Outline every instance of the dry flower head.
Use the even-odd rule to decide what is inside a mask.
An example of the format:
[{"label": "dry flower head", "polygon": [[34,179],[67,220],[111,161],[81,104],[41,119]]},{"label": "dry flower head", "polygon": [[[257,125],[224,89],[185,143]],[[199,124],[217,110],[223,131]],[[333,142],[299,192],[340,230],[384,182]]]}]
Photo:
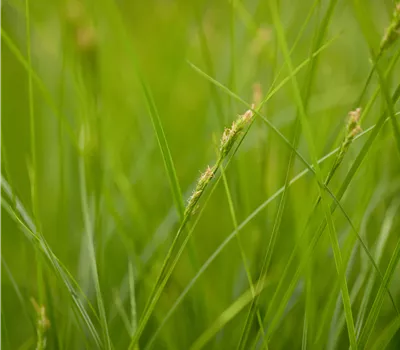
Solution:
[{"label": "dry flower head", "polygon": [[347,137],[351,137],[352,138],[354,137],[362,131],[362,129],[359,123],[361,114],[361,108],[357,108],[356,110],[349,112],[349,120],[347,126]]}]

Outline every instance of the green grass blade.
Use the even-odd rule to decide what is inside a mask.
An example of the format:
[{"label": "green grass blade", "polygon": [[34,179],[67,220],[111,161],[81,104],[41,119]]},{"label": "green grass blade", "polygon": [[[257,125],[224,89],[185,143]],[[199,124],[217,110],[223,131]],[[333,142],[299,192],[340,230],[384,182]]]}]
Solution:
[{"label": "green grass blade", "polygon": [[59,120],[62,125],[65,129],[68,134],[71,141],[77,150],[78,148],[78,143],[77,138],[73,130],[59,110],[51,94],[46,86],[30,65],[27,59],[23,55],[20,50],[15,44],[10,37],[2,27],[1,29],[1,36],[5,43],[31,77],[36,84],[38,88],[41,92],[48,105]]},{"label": "green grass blade", "polygon": [[[210,50],[201,20],[201,15],[196,10],[196,18],[199,29],[198,29],[200,41],[201,49],[204,62],[207,68],[207,72],[212,76],[215,76],[215,70],[211,56]],[[222,102],[218,94],[217,88],[214,84],[210,83],[210,87],[212,94],[212,96],[216,110],[217,118],[222,129],[227,122],[225,114],[224,116],[223,106]]]},{"label": "green grass blade", "polygon": [[[192,279],[174,303],[169,310],[166,315],[160,323],[158,327],[153,333],[150,339],[146,345],[144,349],[149,350],[152,346],[157,336],[163,327],[179,305],[188,292],[197,280]],[[208,203],[216,189],[222,177],[219,177],[214,183],[211,188],[205,199],[204,204],[201,209],[184,240],[178,253],[175,259],[179,259],[179,258],[188,242],[201,218]],[[207,267],[203,264],[200,269],[204,272]]]},{"label": "green grass blade", "polygon": [[[234,228],[236,231],[238,226],[237,218],[228,184],[223,166],[221,166],[221,175],[223,182],[225,191],[228,202]],[[250,288],[250,289],[253,294],[253,298],[256,297],[254,284],[253,283],[250,270],[241,240],[239,233],[236,237],[237,242],[241,256],[244,267]],[[262,323],[262,319],[258,308],[256,312],[257,314],[257,319],[260,327],[263,328]]]},{"label": "green grass blade", "polygon": [[237,14],[238,17],[246,28],[247,30],[251,32],[251,34],[255,35],[257,31],[257,24],[250,13],[247,10],[240,0],[230,0],[231,5],[232,4],[233,8]]},{"label": "green grass blade", "polygon": [[[254,113],[264,121],[271,129],[289,148],[289,149],[294,151],[297,156],[307,167],[311,168],[311,167],[301,154],[295,149],[291,143],[267,118],[260,114],[259,110],[264,104],[296,74],[300,71],[300,69],[310,62],[310,58],[306,59],[297,69],[293,70],[287,78],[283,79],[281,83],[267,95],[258,108],[258,110],[254,110]],[[249,104],[228,88],[210,76],[192,63],[188,61],[188,63],[195,71],[214,84],[230,96],[234,98],[248,108],[251,108],[251,105]],[[332,39],[317,52],[321,52],[323,48],[327,48],[335,39]]]},{"label": "green grass blade", "polygon": [[130,320],[131,325],[132,335],[136,332],[137,326],[137,310],[136,306],[135,287],[135,279],[133,266],[131,261],[129,261],[128,269],[129,279],[129,294],[130,298],[131,316],[131,322]]},{"label": "green grass blade", "polygon": [[373,64],[378,75],[381,89],[384,99],[388,108],[388,112],[390,117],[396,144],[399,155],[400,155],[400,129],[397,121],[395,117],[395,112],[394,105],[390,96],[389,88],[385,77],[378,61],[380,57],[374,53],[373,46],[372,46],[370,29],[372,25],[368,15],[365,10],[358,0],[353,0],[356,8],[356,16],[363,33],[365,39],[369,46],[370,51]]},{"label": "green grass blade", "polygon": [[189,349],[193,350],[198,350],[204,348],[205,346],[219,330],[236,316],[248,304],[253,300],[255,296],[259,295],[266,286],[266,280],[259,282],[258,280],[256,290],[249,289],[244,293],[222,313],[212,325],[203,333],[202,333]]},{"label": "green grass blade", "polygon": [[179,183],[172,157],[164,130],[162,124],[150,87],[141,71],[138,60],[138,57],[133,46],[132,41],[124,25],[124,22],[118,9],[112,1],[107,0],[103,2],[103,4],[107,10],[109,15],[110,21],[119,31],[123,37],[129,57],[131,60],[141,87],[142,92],[144,96],[148,112],[150,116],[153,127],[162,156],[170,185],[176,209],[182,221],[183,219],[184,207],[183,200]]},{"label": "green grass blade", "polygon": [[[287,168],[286,173],[285,182],[283,188],[283,192],[280,200],[278,206],[278,208],[270,238],[260,272],[259,282],[260,281],[266,280],[269,267],[280,227],[286,200],[290,181],[290,177],[295,156],[294,147],[290,154]],[[244,349],[246,345],[248,336],[252,322],[253,318],[253,313],[255,309],[258,302],[258,296],[253,299],[253,300],[248,313],[239,345],[239,348]],[[297,132],[298,124],[296,119],[295,134],[295,139],[293,143],[296,144]],[[262,321],[260,327],[260,331],[263,335],[264,329]]]},{"label": "green grass blade", "polygon": [[131,320],[130,322],[129,317],[124,308],[124,306],[120,296],[118,292],[115,292],[114,298],[117,311],[127,332],[130,337],[134,334],[132,331]]},{"label": "green grass blade", "polygon": [[31,314],[28,310],[28,307],[25,299],[24,298],[18,285],[3,256],[1,257],[2,267],[2,271],[5,271],[5,273],[10,281],[18,300],[21,305],[22,310],[23,309],[24,313],[31,324],[32,326],[32,330],[36,329],[35,328],[35,322]]},{"label": "green grass blade", "polygon": [[[318,59],[318,56],[314,55],[318,50],[321,45],[324,38],[326,29],[328,25],[337,1],[331,1],[328,9],[320,27],[316,32],[316,37],[313,44],[310,57],[310,62],[308,66],[309,69],[305,83],[304,104],[305,108],[307,108],[310,96]],[[286,199],[287,188],[289,183],[290,175],[294,161],[294,148],[291,152],[285,180],[285,188],[279,204],[278,209],[266,255],[261,269],[260,278],[265,278],[268,270],[273,251],[278,230],[279,230],[280,226]],[[299,128],[298,117],[297,115],[295,125],[295,133],[293,145],[297,147],[298,136]],[[311,9],[310,14],[304,23],[302,29],[303,31],[307,23],[311,18],[311,14],[314,8],[317,4],[317,1]],[[307,337],[303,337],[303,348],[306,341]],[[288,53],[287,57],[291,57],[292,50]],[[245,346],[247,336],[245,336],[243,346]],[[289,72],[293,78],[294,76],[289,68]],[[284,62],[288,65],[289,63],[286,58]],[[251,313],[247,322],[252,319]],[[310,282],[310,278],[308,278],[308,287]],[[247,324],[249,329],[251,322]],[[255,299],[253,303],[258,302]],[[305,330],[307,329],[307,325],[305,325]],[[311,303],[307,302],[307,306]],[[249,310],[253,310],[251,306]],[[263,327],[259,330],[263,331]],[[300,38],[299,34],[297,38]]]},{"label": "green grass blade", "polygon": [[[228,245],[243,228],[245,227],[271,203],[283,193],[285,187],[282,187],[259,206],[230,234],[226,238],[206,261],[181,293],[164,318],[150,340],[150,341],[146,348],[149,349],[155,338],[165,324],[198,280],[211,264]],[[310,172],[312,172],[307,168],[291,179],[288,186],[291,186]],[[339,147],[319,160],[319,164],[334,156],[339,151]],[[190,233],[186,239],[188,239],[201,216],[204,210],[204,206],[197,217],[196,221],[193,225]],[[373,130],[375,126],[372,126],[357,136],[356,139],[360,138]],[[215,189],[220,177],[215,183],[210,192],[208,200]]]},{"label": "green grass blade", "polygon": [[[295,75],[301,71],[310,62],[312,58],[318,55],[326,49],[338,39],[340,35],[337,35],[330,39],[315,52],[311,56],[306,59],[293,70],[291,74],[286,77],[270,91],[260,104],[260,108],[274,96],[285,84],[289,82],[293,75]],[[206,73],[193,63],[189,61],[187,61],[190,67],[194,69],[198,73],[219,88],[223,91],[228,95],[234,98],[248,108],[251,108],[251,105],[241,98],[227,87]]]},{"label": "green grass blade", "polygon": [[1,328],[2,340],[2,345],[7,349],[12,349],[11,342],[10,344],[10,339],[7,325],[5,317],[5,314],[2,307],[1,314]]},{"label": "green grass blade", "polygon": [[[328,8],[321,22],[321,25],[317,28],[315,32],[314,43],[312,47],[310,58],[311,60],[309,66],[308,65],[309,70],[304,83],[304,93],[303,97],[305,109],[307,109],[312,89],[318,62],[317,56],[313,56],[313,52],[316,52],[321,45],[324,39],[333,15],[333,13],[337,4],[337,0],[331,0],[329,3]],[[290,52],[289,55],[290,58]]]},{"label": "green grass blade", "polygon": [[[375,251],[376,261],[378,264],[382,258],[384,247],[389,237],[390,232],[400,204],[400,202],[396,201],[391,204],[386,213],[382,225],[376,244],[375,243],[376,249]],[[365,315],[368,310],[368,304],[372,293],[376,275],[372,274],[368,281],[360,307],[360,311],[356,323],[357,331],[357,335],[359,335],[362,329],[362,326],[364,322]]]},{"label": "green grass blade", "polygon": [[108,328],[107,318],[103,299],[100,284],[94,242],[94,229],[92,220],[90,216],[88,198],[86,187],[85,161],[83,155],[81,157],[79,166],[80,184],[81,200],[85,231],[88,245],[87,247],[90,261],[90,267],[96,293],[97,307],[98,305],[101,326],[103,334],[103,342],[106,349],[111,350],[112,346]]},{"label": "green grass blade", "polygon": [[[74,311],[86,326],[92,336],[96,346],[101,347],[101,342],[95,326],[79,298],[78,294],[75,290],[71,282],[72,281],[76,284],[76,282],[70,279],[71,274],[68,271],[60,262],[48,245],[41,233],[36,230],[33,222],[28,215],[18,198],[15,195],[16,203],[16,209],[18,210],[19,216],[14,210],[6,201],[2,195],[1,200],[2,206],[10,216],[19,226],[22,231],[37,249],[46,257],[56,276],[65,286],[74,305]],[[1,183],[2,188],[9,197],[13,198],[14,196],[5,179],[2,176]]]},{"label": "green grass blade", "polygon": [[[272,309],[271,305],[275,305],[276,300],[283,292],[283,296],[277,308],[274,312],[273,317],[269,325],[269,329],[273,330],[281,316],[288,301],[296,285],[299,278],[305,262],[301,261],[293,275],[289,286],[285,286],[285,292],[280,291],[282,290],[284,277],[288,274],[290,265],[295,256],[293,251],[282,275],[281,283],[279,283],[272,298],[265,318],[268,319],[272,316]],[[367,140],[364,145],[346,176],[336,196],[337,200],[340,200],[343,196],[365,157],[382,128],[386,120],[386,113],[383,113],[379,119],[377,124],[371,129],[372,133]],[[311,253],[315,246],[319,238],[322,234],[326,226],[324,221],[317,232],[313,237],[310,243],[307,255]],[[400,84],[393,96],[393,101],[397,101],[400,96]],[[336,203],[334,203],[331,209],[332,213],[336,208]]]},{"label": "green grass blade", "polygon": [[396,317],[385,329],[383,329],[378,337],[375,342],[370,349],[373,350],[379,350],[386,349],[388,346],[393,337],[397,334],[400,328],[400,317]]},{"label": "green grass blade", "polygon": [[[295,76],[293,74],[292,78],[293,90],[299,110],[299,114],[302,126],[316,173],[316,177],[319,185],[320,193],[325,214],[328,225],[331,243],[334,254],[335,263],[341,286],[342,297],[345,310],[349,338],[351,347],[356,350],[357,346],[353,318],[351,307],[351,305],[345,273],[345,269],[343,265],[340,247],[336,236],[336,232],[330,210],[325,191],[322,185],[323,181],[316,155],[316,151],[314,147],[312,133],[307,118],[305,109],[298,84]],[[287,46],[285,36],[275,1],[271,1],[270,4],[274,25],[277,31],[278,40],[279,42],[290,72],[293,72],[293,67]]]},{"label": "green grass blade", "polygon": [[387,268],[384,277],[384,282],[380,286],[378,292],[377,292],[366,321],[359,338],[358,339],[358,343],[360,348],[364,348],[368,342],[372,332],[374,326],[378,317],[384,300],[385,290],[385,286],[388,286],[395,272],[395,270],[399,263],[400,259],[400,239],[398,241],[391,257]]},{"label": "green grass blade", "polygon": [[38,213],[37,190],[37,179],[36,140],[36,132],[35,119],[34,108],[35,110],[34,102],[33,87],[32,72],[31,49],[30,15],[29,4],[29,0],[25,0],[25,5],[26,33],[27,54],[28,74],[28,94],[29,112],[30,134],[31,162],[30,170],[31,180],[31,187],[30,185],[31,193],[32,205],[34,217],[36,221],[36,226],[38,225],[39,213]]},{"label": "green grass blade", "polygon": [[[138,344],[139,339],[163,291],[189,239],[189,234],[187,234],[173,259],[173,252],[177,249],[178,243],[181,238],[186,225],[189,221],[193,212],[189,211],[185,211],[185,215],[170,247],[166,257],[163,262],[161,270],[149,298],[143,314],[139,322],[137,330],[134,337],[131,340],[129,347],[131,349]],[[206,186],[194,202],[193,207],[195,207],[207,188],[212,179],[218,171],[224,160],[228,154],[222,155],[221,152],[213,168],[213,175],[209,180],[205,186]],[[240,138],[240,142],[235,142],[237,145],[230,159],[233,157],[247,133],[252,124],[251,122],[246,130]]]},{"label": "green grass blade", "polygon": [[172,157],[162,125],[153,97],[147,83],[138,71],[139,78],[143,92],[145,97],[146,103],[148,110],[153,126],[163,159],[164,163],[167,173],[170,184],[173,197],[179,216],[183,220],[184,207],[183,200],[180,187]]},{"label": "green grass blade", "polygon": [[[106,0],[64,0],[50,5],[44,0],[7,0],[2,7],[3,115],[1,138],[1,202],[4,243],[3,257],[2,346],[12,349],[110,349],[148,350],[203,349],[269,350],[292,348],[305,350],[349,348],[371,349],[396,347],[400,330],[400,287],[396,279],[400,264],[400,240],[397,236],[400,180],[400,85],[398,81],[400,7],[395,4],[360,1],[308,0],[302,2],[225,0],[221,2],[137,2]],[[205,169],[196,179],[191,175]]]}]

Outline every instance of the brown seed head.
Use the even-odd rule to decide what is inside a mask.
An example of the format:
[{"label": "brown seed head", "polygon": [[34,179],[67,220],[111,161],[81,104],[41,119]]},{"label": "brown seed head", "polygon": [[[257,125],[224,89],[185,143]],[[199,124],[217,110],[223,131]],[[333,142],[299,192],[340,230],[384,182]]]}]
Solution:
[{"label": "brown seed head", "polygon": [[247,123],[248,122],[251,120],[254,114],[253,109],[256,107],[254,106],[256,105],[252,104],[251,109],[246,111],[242,116],[242,120]]},{"label": "brown seed head", "polygon": [[349,112],[349,118],[347,126],[347,131],[346,133],[347,137],[354,137],[354,129],[359,128],[357,129],[361,129],[359,125],[360,118],[361,114],[361,108],[357,108],[356,110]]},{"label": "brown seed head", "polygon": [[361,108],[357,108],[356,110],[352,111],[349,112],[350,120],[352,122],[358,123],[360,118],[361,112]]}]

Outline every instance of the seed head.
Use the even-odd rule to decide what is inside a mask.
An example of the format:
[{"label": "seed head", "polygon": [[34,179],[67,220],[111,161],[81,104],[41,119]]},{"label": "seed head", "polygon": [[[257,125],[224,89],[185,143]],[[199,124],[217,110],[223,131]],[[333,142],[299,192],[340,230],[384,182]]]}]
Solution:
[{"label": "seed head", "polygon": [[211,166],[207,166],[206,170],[202,173],[198,181],[195,189],[190,197],[189,197],[185,211],[185,215],[189,215],[193,213],[196,207],[198,201],[205,189],[208,184],[212,179],[213,178],[215,173],[215,169],[210,167]]},{"label": "seed head", "polygon": [[362,131],[362,130],[359,124],[361,113],[361,108],[357,108],[356,110],[352,111],[349,112],[349,120],[347,126],[347,133],[346,137],[352,136],[353,137],[357,135],[358,133]]},{"label": "seed head", "polygon": [[39,305],[36,300],[32,297],[31,296],[31,301],[34,308],[37,314],[38,318],[38,325],[42,326],[44,330],[50,327],[50,321],[47,319],[45,306],[43,305]]},{"label": "seed head", "polygon": [[219,159],[213,167],[207,166],[206,170],[202,173],[192,194],[189,198],[184,213],[185,217],[193,214],[197,206],[197,203],[207,186],[210,182],[214,176],[217,170],[220,163],[226,156],[228,154],[239,135],[243,130],[251,121],[254,115],[254,103],[251,109],[247,111],[242,115],[238,116],[237,120],[233,122],[231,127],[225,129],[221,138]]},{"label": "seed head", "polygon": [[346,133],[339,150],[331,170],[326,181],[328,183],[337,169],[340,165],[352,142],[355,136],[361,132],[362,130],[359,123],[361,114],[361,108],[357,108],[356,110],[349,112],[349,118],[346,129]]},{"label": "seed head", "polygon": [[357,108],[356,110],[349,112],[349,118],[344,139],[341,145],[336,162],[338,166],[340,164],[344,156],[347,152],[351,143],[356,135],[360,133],[362,131],[361,127],[359,123],[361,114],[361,108]]},{"label": "seed head", "polygon": [[214,175],[214,173],[213,169],[209,166],[207,166],[206,170],[202,174],[200,180],[203,181],[207,181],[211,180]]},{"label": "seed head", "polygon": [[391,23],[390,24],[386,31],[384,36],[381,42],[380,48],[381,52],[382,52],[387,49],[397,40],[400,35],[400,3],[397,3],[394,10]]},{"label": "seed head", "polygon": [[233,122],[231,128],[227,128],[225,129],[221,139],[220,149],[221,155],[224,158],[229,152],[237,138],[244,128],[249,124],[252,119],[254,115],[253,111],[254,107],[253,103],[252,109],[248,110],[242,115],[239,116],[237,120]]}]

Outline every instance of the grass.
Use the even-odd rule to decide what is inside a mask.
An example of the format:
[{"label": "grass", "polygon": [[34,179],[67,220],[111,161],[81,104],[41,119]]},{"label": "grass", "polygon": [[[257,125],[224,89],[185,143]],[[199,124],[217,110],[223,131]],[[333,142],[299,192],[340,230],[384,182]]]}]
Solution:
[{"label": "grass", "polygon": [[[399,101],[399,7],[394,1],[372,2],[334,0],[181,2],[116,2],[109,0],[61,0],[53,2],[6,0],[2,5],[2,124],[1,153],[2,253],[1,346],[5,349],[322,349],[397,349],[400,344],[399,284],[398,279],[400,255],[398,200],[400,157]],[[345,116],[360,107],[361,111],[351,124]]]}]

